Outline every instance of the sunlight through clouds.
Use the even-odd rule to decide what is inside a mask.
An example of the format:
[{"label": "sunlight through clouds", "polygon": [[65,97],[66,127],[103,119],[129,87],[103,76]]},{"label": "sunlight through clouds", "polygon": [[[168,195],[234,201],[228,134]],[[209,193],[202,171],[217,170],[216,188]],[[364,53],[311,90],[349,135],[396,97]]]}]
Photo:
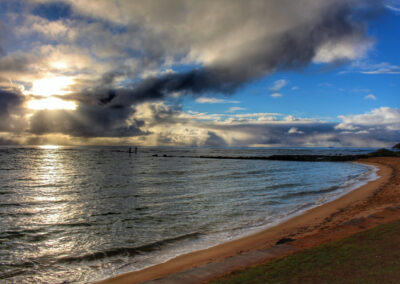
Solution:
[{"label": "sunlight through clouds", "polygon": [[[384,127],[374,120],[369,127],[347,122],[352,116],[357,117],[387,107],[386,114],[397,107],[400,87],[398,83],[399,61],[395,26],[399,25],[398,0],[325,0],[248,0],[173,0],[169,1],[103,0],[93,1],[45,0],[0,0],[0,134],[0,145],[16,139],[31,144],[50,144],[58,137],[57,143],[86,144],[116,144],[137,140],[143,145],[218,145],[227,146],[268,145],[354,145],[380,145],[379,140],[389,144],[399,139],[396,124]],[[358,126],[357,139],[342,137]],[[325,82],[335,82],[329,86]]]},{"label": "sunlight through clouds", "polygon": [[50,97],[49,98],[36,100],[32,100],[27,103],[27,107],[30,109],[35,110],[46,110],[44,109],[51,110],[75,110],[76,108],[76,103],[71,101],[66,101],[58,98]]},{"label": "sunlight through clouds", "polygon": [[36,80],[33,82],[32,87],[29,93],[35,95],[45,96],[60,95],[64,95],[70,93],[69,87],[74,83],[74,79],[72,77],[62,76],[52,76],[54,77],[49,76],[42,79]]}]

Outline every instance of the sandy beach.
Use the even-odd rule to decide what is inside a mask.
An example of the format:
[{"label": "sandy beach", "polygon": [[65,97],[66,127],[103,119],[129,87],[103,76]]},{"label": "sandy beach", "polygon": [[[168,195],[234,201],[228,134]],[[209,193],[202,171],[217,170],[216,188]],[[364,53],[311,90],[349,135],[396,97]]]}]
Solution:
[{"label": "sandy beach", "polygon": [[[124,274],[98,282],[99,283],[139,283],[197,267],[243,253],[266,248],[273,246],[282,238],[290,238],[295,240],[289,244],[302,249],[307,248],[344,237],[363,230],[371,228],[379,224],[386,223],[400,218],[400,178],[398,174],[400,169],[400,158],[388,158],[373,158],[356,161],[361,163],[368,164],[378,167],[378,174],[380,178],[352,191],[336,200],[317,207],[276,226],[246,237],[221,244],[211,248],[179,256],[167,262],[141,270]],[[221,275],[212,275],[210,279]],[[224,274],[231,271],[220,271]]]}]

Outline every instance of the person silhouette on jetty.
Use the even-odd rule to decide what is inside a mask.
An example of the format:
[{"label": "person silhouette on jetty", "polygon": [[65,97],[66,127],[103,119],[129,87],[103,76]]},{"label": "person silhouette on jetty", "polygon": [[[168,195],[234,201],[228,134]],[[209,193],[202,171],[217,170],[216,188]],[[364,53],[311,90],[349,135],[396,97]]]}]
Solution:
[{"label": "person silhouette on jetty", "polygon": [[[135,147],[134,152],[136,155],[138,151],[138,147]],[[131,146],[130,148],[129,146],[129,152],[128,150],[129,154],[133,153],[132,150]]]},{"label": "person silhouette on jetty", "polygon": [[135,147],[135,153],[136,155],[138,151],[138,147]]}]

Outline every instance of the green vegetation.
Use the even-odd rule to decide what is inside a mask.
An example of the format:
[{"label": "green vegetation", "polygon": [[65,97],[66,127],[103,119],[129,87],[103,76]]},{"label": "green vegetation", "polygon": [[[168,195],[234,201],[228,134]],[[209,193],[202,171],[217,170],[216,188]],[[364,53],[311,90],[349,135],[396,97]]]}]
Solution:
[{"label": "green vegetation", "polygon": [[394,149],[400,149],[400,143],[397,144],[392,147]]},{"label": "green vegetation", "polygon": [[344,239],[306,250],[276,261],[244,270],[235,272],[213,282],[213,284],[256,283],[400,283],[400,221],[389,224],[381,225],[373,229],[353,235]]},{"label": "green vegetation", "polygon": [[369,154],[369,156],[376,157],[400,157],[400,152],[398,151],[393,151],[383,148],[381,148]]}]

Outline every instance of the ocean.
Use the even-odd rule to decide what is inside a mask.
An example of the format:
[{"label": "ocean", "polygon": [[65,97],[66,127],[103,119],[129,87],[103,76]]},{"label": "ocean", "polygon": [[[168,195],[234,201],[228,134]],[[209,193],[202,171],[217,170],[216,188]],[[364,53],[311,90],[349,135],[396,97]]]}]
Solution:
[{"label": "ocean", "polygon": [[2,146],[0,150],[0,283],[83,283],[102,279],[164,262],[178,255],[205,248],[253,233],[277,224],[309,209],[334,199],[378,177],[375,168],[357,163],[345,162],[304,162],[164,157],[164,155],[181,156],[265,156],[276,154],[313,154],[326,155],[349,154],[365,154],[375,149],[298,148],[269,149],[261,148],[199,148],[139,147],[137,154],[128,154],[129,147],[10,147]]}]

